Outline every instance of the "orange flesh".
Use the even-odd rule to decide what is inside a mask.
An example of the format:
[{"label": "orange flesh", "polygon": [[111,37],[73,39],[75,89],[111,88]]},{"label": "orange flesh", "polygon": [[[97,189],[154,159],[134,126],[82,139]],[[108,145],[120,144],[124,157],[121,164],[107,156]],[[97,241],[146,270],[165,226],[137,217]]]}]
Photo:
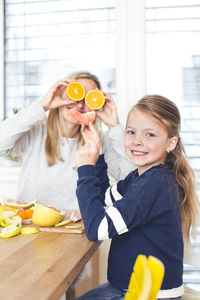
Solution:
[{"label": "orange flesh", "polygon": [[66,94],[68,98],[74,101],[81,101],[85,96],[85,91],[83,86],[78,82],[71,82],[67,85],[66,90]]},{"label": "orange flesh", "polygon": [[33,212],[33,210],[32,209],[29,209],[25,210],[21,212],[20,211],[17,215],[21,217],[22,219],[23,220],[32,218]]},{"label": "orange flesh", "polygon": [[85,101],[86,104],[89,108],[97,110],[103,107],[103,106],[105,102],[105,98],[103,93],[99,90],[91,90],[86,94]]}]

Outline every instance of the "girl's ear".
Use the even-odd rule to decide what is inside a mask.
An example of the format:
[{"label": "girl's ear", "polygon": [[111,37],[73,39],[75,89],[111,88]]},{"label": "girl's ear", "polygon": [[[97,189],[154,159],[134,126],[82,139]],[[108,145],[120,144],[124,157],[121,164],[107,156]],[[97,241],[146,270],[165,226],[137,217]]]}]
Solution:
[{"label": "girl's ear", "polygon": [[170,137],[169,141],[167,149],[166,149],[168,153],[176,148],[177,143],[178,141],[178,137],[175,136],[171,138]]}]

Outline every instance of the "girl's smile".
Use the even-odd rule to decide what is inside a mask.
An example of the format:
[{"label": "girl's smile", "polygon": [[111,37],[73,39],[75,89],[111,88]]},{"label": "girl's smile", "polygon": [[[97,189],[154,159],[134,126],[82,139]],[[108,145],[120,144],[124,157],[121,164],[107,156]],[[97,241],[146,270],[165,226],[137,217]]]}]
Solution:
[{"label": "girl's smile", "polygon": [[177,137],[169,138],[167,131],[163,125],[156,119],[152,117],[146,113],[139,110],[136,108],[130,112],[127,123],[125,139],[125,149],[126,153],[131,160],[138,168],[139,175],[140,175],[150,168],[156,165],[160,164],[164,164],[167,153],[175,148],[177,141]]},{"label": "girl's smile", "polygon": [[132,150],[132,154],[135,156],[137,156],[146,155],[148,153],[146,152],[138,151],[136,150]]}]

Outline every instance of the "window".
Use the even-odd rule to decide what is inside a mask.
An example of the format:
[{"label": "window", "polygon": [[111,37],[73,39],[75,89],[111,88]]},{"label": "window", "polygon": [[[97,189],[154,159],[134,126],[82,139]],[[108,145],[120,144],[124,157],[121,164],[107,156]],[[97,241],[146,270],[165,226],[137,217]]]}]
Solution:
[{"label": "window", "polygon": [[[182,127],[181,136],[192,167],[196,175],[198,192],[200,196],[200,130],[200,55],[200,0],[146,0],[146,45],[147,67],[147,94],[157,93],[165,96],[176,102],[180,110],[182,118]],[[195,289],[199,286],[200,280],[200,270],[196,270],[186,267],[184,277],[186,283],[194,284]],[[198,238],[193,245],[195,247],[200,247],[200,231],[198,231]]]},{"label": "window", "polygon": [[[5,58],[4,70],[5,80],[4,115],[8,115],[14,107],[23,107],[40,98],[54,81],[72,71],[83,69],[87,69],[98,75],[103,82],[104,89],[115,96],[115,72],[117,80],[117,103],[120,116],[124,116],[125,123],[127,112],[134,103],[146,93],[150,94],[159,93],[175,101],[181,111],[182,119],[182,138],[192,166],[196,175],[199,194],[200,194],[200,66],[200,0],[129,0],[123,1],[105,0],[4,0],[5,17],[4,22],[5,46],[4,50]],[[195,242],[194,246],[200,248],[200,239]],[[200,278],[199,270],[196,277]],[[189,276],[193,276],[190,269]],[[146,28],[146,34],[144,30],[144,24]]]},{"label": "window", "polygon": [[4,53],[5,63],[4,67],[5,71],[5,88],[4,115],[9,115],[13,107],[23,107],[40,98],[56,80],[65,76],[71,72],[79,70],[88,70],[99,76],[102,82],[104,89],[112,94],[115,94],[115,30],[116,23],[115,12],[115,0],[75,0],[27,0],[23,1],[19,0],[4,0],[5,17],[4,22],[5,46]]}]

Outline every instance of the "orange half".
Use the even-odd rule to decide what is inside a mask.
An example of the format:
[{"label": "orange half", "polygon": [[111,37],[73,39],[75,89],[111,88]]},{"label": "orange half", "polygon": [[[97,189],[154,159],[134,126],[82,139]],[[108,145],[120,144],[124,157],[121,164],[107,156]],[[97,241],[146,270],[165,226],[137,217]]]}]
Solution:
[{"label": "orange half", "polygon": [[81,101],[85,96],[85,90],[83,86],[78,82],[71,82],[67,85],[66,90],[66,94],[68,98],[74,101]]},{"label": "orange half", "polygon": [[91,109],[93,109],[97,110],[103,107],[103,106],[105,102],[105,98],[103,93],[99,90],[92,90],[88,91],[85,98],[85,102],[87,106]]}]

